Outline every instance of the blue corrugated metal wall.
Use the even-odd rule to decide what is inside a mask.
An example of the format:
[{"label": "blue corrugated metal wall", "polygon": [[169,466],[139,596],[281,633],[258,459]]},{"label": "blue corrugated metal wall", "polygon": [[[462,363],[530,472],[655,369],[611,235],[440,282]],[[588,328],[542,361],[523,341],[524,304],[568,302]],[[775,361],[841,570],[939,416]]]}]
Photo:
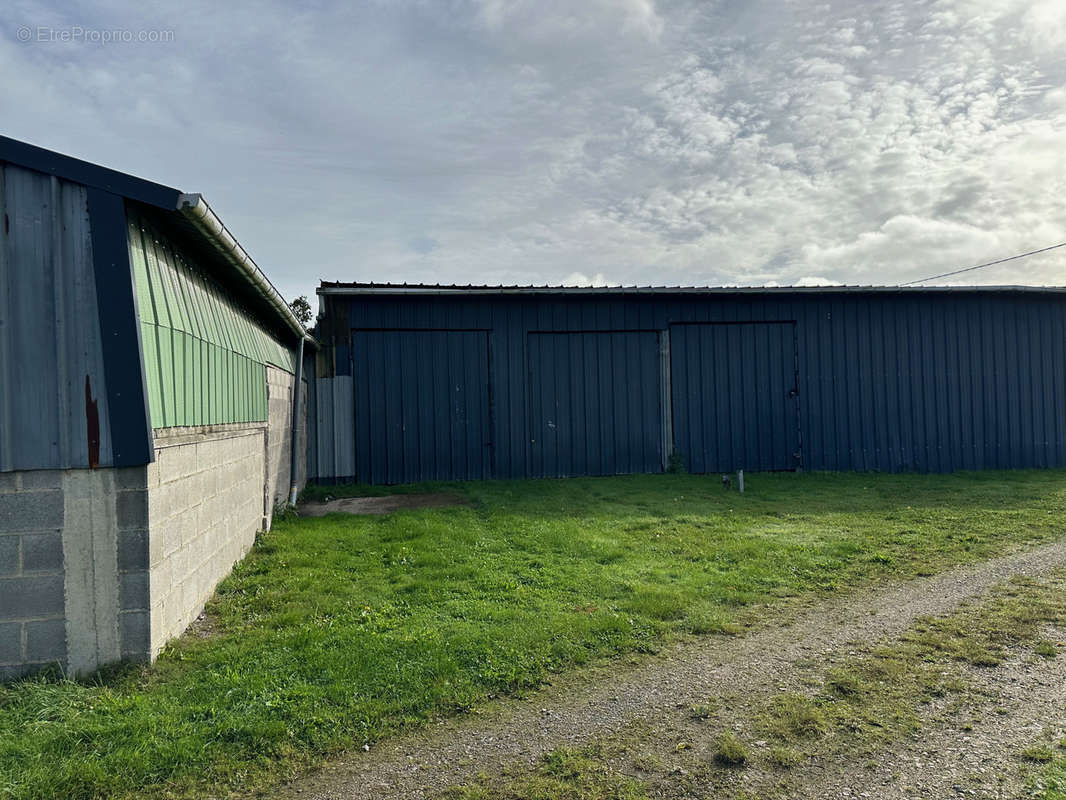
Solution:
[{"label": "blue corrugated metal wall", "polygon": [[[491,411],[492,477],[510,477],[577,472],[584,458],[585,471],[628,471],[627,464],[599,467],[611,457],[599,446],[593,458],[572,453],[550,470],[535,463],[534,390],[544,391],[548,378],[531,379],[531,333],[647,331],[669,332],[667,381],[669,402],[649,406],[642,424],[654,429],[656,414],[672,432],[671,441],[695,469],[791,467],[795,439],[805,470],[947,471],[960,469],[1066,466],[1066,299],[1062,294],[994,291],[844,293],[827,290],[816,294],[533,296],[324,296],[326,315],[319,330],[327,347],[318,376],[325,381],[352,374],[351,330],[486,330]],[[363,463],[357,440],[317,437],[318,479],[388,480],[388,471],[377,463],[385,451],[371,457],[372,465],[347,474],[329,471],[328,464],[342,461],[322,449],[355,450],[354,461]],[[689,330],[687,324],[774,323],[762,344],[753,327],[749,342],[738,329],[736,341]],[[722,420],[708,421],[710,399],[739,419],[744,435],[731,438],[729,462],[719,458]],[[692,337],[710,336],[716,360],[690,364]],[[789,383],[786,341],[769,333],[794,328],[794,371]],[[664,388],[662,378],[649,390],[643,377],[638,385],[616,385],[616,391],[654,393]],[[797,431],[788,424],[788,408],[774,405],[793,389]],[[400,359],[393,370],[417,387],[411,360]],[[713,425],[713,436],[680,419],[697,409],[701,426]],[[736,390],[721,387],[725,375],[751,378],[749,389],[739,379]],[[680,401],[697,380],[701,386],[687,405]],[[773,427],[766,441],[753,435],[767,423]],[[384,425],[371,413],[363,425]],[[354,392],[359,393],[360,366],[354,376]]]},{"label": "blue corrugated metal wall", "polygon": [[754,471],[784,470],[802,467],[797,377],[795,324],[790,322],[675,324],[670,330],[674,446],[692,473],[727,472],[743,469]]},{"label": "blue corrugated metal wall", "polygon": [[492,475],[492,454],[488,340],[486,331],[361,330],[353,332],[352,350],[354,370],[356,475],[371,483],[397,483],[444,479],[480,479]]},{"label": "blue corrugated metal wall", "polygon": [[91,242],[91,229],[85,187],[9,164],[0,164],[0,471],[113,465],[112,441]]},{"label": "blue corrugated metal wall", "polygon": [[663,469],[659,332],[649,331],[615,331],[611,332],[529,333],[528,345],[530,408],[530,475],[541,477],[651,472]]}]

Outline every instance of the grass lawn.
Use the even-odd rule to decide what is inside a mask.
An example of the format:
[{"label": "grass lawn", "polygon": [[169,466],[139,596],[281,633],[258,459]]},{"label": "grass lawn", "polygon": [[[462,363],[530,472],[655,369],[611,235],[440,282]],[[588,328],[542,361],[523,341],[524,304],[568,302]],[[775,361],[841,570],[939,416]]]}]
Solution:
[{"label": "grass lawn", "polygon": [[551,672],[633,650],[651,650],[672,636],[729,632],[752,604],[836,592],[887,576],[911,576],[991,555],[1015,544],[1059,538],[1066,532],[1066,474],[1063,470],[926,476],[806,474],[748,475],[746,495],[723,491],[717,477],[663,476],[432,485],[468,496],[472,507],[402,512],[385,517],[336,516],[279,521],[221,587],[210,607],[210,636],[190,635],[173,644],[152,668],[127,668],[84,683],[39,678],[0,688],[0,797],[21,798],[225,795],[255,788],[339,750],[362,746],[428,719],[469,709],[488,696],[534,688]]},{"label": "grass lawn", "polygon": [[1053,760],[1042,776],[1040,782],[1041,788],[1034,791],[1033,797],[1043,800],[1066,800],[1066,755],[1061,755],[1066,749],[1066,740],[1058,743],[1058,749],[1057,757],[1052,756]]}]

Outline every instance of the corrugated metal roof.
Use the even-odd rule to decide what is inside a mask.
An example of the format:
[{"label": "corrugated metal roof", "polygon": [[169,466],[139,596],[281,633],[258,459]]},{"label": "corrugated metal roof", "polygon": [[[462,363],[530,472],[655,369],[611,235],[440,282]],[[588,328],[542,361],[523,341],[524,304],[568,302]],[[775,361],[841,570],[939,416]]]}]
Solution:
[{"label": "corrugated metal roof", "polygon": [[895,293],[928,293],[959,292],[1000,293],[1066,293],[1066,286],[983,285],[943,286],[857,285],[782,286],[613,286],[587,287],[548,285],[501,285],[411,284],[322,281],[316,292],[320,295],[416,294],[420,295],[449,294],[519,295],[554,294],[592,295],[605,294],[697,294],[718,295],[741,294]]}]

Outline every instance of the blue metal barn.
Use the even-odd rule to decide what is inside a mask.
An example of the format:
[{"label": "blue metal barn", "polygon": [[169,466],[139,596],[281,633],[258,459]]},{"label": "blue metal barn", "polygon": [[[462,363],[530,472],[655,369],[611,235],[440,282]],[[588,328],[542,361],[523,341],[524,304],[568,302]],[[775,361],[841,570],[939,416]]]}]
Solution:
[{"label": "blue metal barn", "polygon": [[1066,289],[1021,287],[637,288],[465,287],[322,283],[317,335],[321,342],[313,385],[310,475],[323,482],[397,483],[428,480],[600,475],[664,471],[675,458],[693,473],[809,469],[943,472],[964,469],[1066,466]]}]

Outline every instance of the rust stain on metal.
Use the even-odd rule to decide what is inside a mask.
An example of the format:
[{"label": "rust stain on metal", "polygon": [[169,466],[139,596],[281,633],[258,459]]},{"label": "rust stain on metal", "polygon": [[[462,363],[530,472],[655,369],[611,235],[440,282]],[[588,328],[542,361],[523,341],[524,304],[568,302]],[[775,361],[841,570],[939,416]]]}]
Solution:
[{"label": "rust stain on metal", "polygon": [[86,374],[85,381],[85,408],[87,428],[87,442],[89,466],[94,469],[99,466],[100,444],[100,434],[98,404],[92,397],[90,378]]}]

